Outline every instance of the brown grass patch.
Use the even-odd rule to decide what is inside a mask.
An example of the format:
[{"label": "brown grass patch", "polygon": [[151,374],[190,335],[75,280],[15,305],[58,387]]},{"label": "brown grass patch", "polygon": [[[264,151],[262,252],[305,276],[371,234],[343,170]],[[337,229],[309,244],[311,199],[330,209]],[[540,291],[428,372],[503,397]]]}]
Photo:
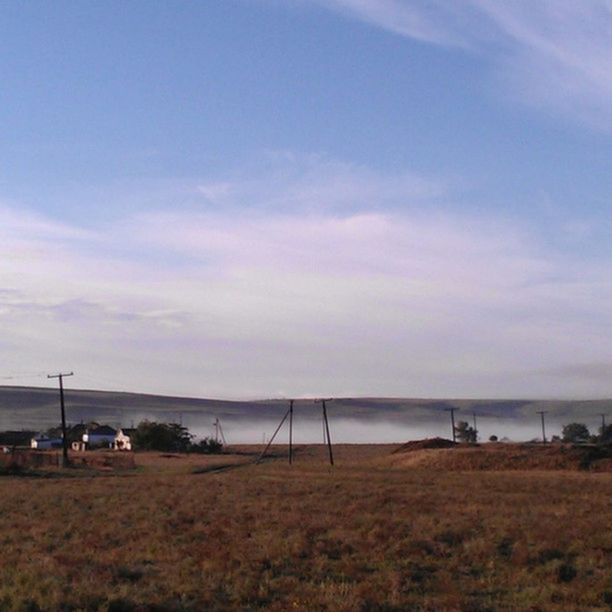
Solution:
[{"label": "brown grass patch", "polygon": [[417,469],[391,470],[376,463],[376,457],[388,456],[391,446],[336,448],[337,468],[329,469],[323,447],[303,448],[292,468],[281,459],[219,473],[199,474],[176,470],[177,459],[155,457],[144,469],[122,475],[37,481],[7,477],[0,480],[0,610],[292,610],[606,610],[612,598],[612,531],[612,474],[571,472],[448,472]]},{"label": "brown grass patch", "polygon": [[[382,460],[382,464],[398,468],[418,468],[446,471],[553,470],[571,470],[612,471],[612,449],[562,444],[505,444],[455,445],[449,441],[424,440],[406,444],[399,448],[390,456]],[[445,447],[441,442],[450,442],[450,447]]]}]

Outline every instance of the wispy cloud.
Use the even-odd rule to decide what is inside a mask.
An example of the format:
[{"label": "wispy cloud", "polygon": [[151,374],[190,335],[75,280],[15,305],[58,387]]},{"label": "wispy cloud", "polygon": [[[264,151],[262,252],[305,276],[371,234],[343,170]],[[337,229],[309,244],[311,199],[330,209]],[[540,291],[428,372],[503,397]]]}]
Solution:
[{"label": "wispy cloud", "polygon": [[[2,330],[1,361],[8,372],[69,367],[81,372],[86,382],[116,380],[115,388],[226,397],[301,395],[314,391],[335,395],[503,396],[598,395],[612,391],[604,378],[533,376],[533,372],[566,367],[569,355],[574,363],[608,363],[611,359],[612,279],[609,260],[573,261],[546,246],[536,232],[502,218],[480,216],[428,204],[438,189],[432,179],[391,175],[332,162],[294,159],[289,174],[282,163],[263,174],[192,183],[194,193],[204,184],[229,184],[216,192],[224,201],[211,204],[211,191],[200,194],[201,207],[172,208],[172,198],[164,209],[128,214],[93,234],[38,217],[6,207],[0,211],[0,218],[11,220],[0,228],[0,244],[12,246],[0,250],[0,326]],[[305,192],[304,206],[281,206]],[[395,206],[377,207],[377,197],[393,199]],[[445,200],[453,200],[448,187],[440,187]]]},{"label": "wispy cloud", "polygon": [[447,5],[436,1],[430,2],[398,0],[312,0],[326,7],[338,10],[348,15],[352,15],[398,34],[426,42],[442,44],[464,45],[468,40],[448,24],[446,20],[439,19],[441,15],[450,14],[456,11]]},{"label": "wispy cloud", "polygon": [[496,76],[503,85],[505,95],[509,94],[518,100],[566,115],[595,127],[612,130],[612,6],[608,0],[587,0],[581,3],[570,0],[519,0],[512,2],[495,2],[491,0],[470,0],[460,2],[405,0],[311,0],[317,3],[398,34],[428,43],[469,48],[488,58],[496,68]]}]

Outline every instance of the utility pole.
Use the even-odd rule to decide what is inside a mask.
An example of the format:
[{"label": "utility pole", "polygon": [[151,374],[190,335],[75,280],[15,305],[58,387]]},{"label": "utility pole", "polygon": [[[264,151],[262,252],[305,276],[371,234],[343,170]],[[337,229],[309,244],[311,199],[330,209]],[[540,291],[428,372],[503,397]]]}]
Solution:
[{"label": "utility pole", "polygon": [[[221,442],[225,445],[228,445],[222,428],[221,423],[218,417],[215,417],[214,425],[215,427],[215,434],[214,438],[215,442]],[[265,433],[264,435],[264,444],[265,442]]]},{"label": "utility pole", "polygon": [[60,373],[53,375],[47,375],[48,379],[58,378],[59,380],[61,414],[62,438],[62,457],[61,466],[65,467],[69,466],[67,432],[66,429],[65,407],[63,383],[63,378],[65,377],[74,376],[73,371],[68,373]]},{"label": "utility pole", "polygon": [[216,422],[218,434],[216,435],[220,436],[221,443],[222,442],[226,447],[227,445],[227,441],[225,437],[224,432],[220,421],[217,416],[216,418]]},{"label": "utility pole", "polygon": [[[293,463],[294,456],[293,441],[293,424],[294,406],[295,400],[289,400],[289,407],[283,416],[281,420],[267,444],[265,444],[265,433],[263,439],[264,449],[254,463],[260,463],[267,453],[286,420],[289,420],[289,464]],[[315,403],[322,403],[323,425],[325,440],[326,445],[327,443],[330,465],[334,465],[333,453],[329,428],[329,424],[326,406],[326,402],[331,400],[315,400]],[[221,435],[223,436],[222,428]]]},{"label": "utility pole", "polygon": [[606,422],[605,417],[607,416],[606,413],[600,413],[602,425],[601,424],[602,430],[602,436],[605,431],[606,426]]},{"label": "utility pole", "polygon": [[289,464],[291,465],[293,462],[293,415],[294,399],[290,400],[289,417]]},{"label": "utility pole", "polygon": [[477,420],[477,417],[475,412],[473,412],[473,418],[474,438],[474,442],[477,442],[478,440]]},{"label": "utility pole", "polygon": [[325,418],[323,417],[321,422],[322,424],[323,443],[323,445],[326,445],[327,443],[326,433]]},{"label": "utility pole", "polygon": [[537,413],[541,415],[542,440],[544,444],[545,443],[547,442],[546,438],[545,427],[545,419],[544,415],[549,411],[537,411]]},{"label": "utility pole", "polygon": [[315,403],[321,403],[322,407],[322,413],[324,425],[324,434],[327,442],[329,457],[330,465],[334,465],[332,446],[330,435],[328,418],[327,414],[326,403],[327,401],[331,401],[331,398],[326,399],[315,400]]},{"label": "utility pole", "polygon": [[272,444],[276,436],[280,430],[285,421],[293,412],[293,400],[291,400],[289,409],[287,411],[284,415],[269,441],[267,445],[263,451],[255,462],[255,463],[259,463],[263,458]]},{"label": "utility pole", "polygon": [[459,410],[458,408],[452,407],[450,408],[445,408],[445,411],[450,412],[451,417],[451,421],[452,433],[453,442],[456,442],[456,437],[455,422],[454,415],[455,411]]}]

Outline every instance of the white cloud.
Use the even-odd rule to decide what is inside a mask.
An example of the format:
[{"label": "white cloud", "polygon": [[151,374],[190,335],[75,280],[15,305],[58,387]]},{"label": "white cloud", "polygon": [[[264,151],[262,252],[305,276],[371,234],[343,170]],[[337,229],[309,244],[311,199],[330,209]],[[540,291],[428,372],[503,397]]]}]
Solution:
[{"label": "white cloud", "polygon": [[434,44],[469,47],[488,57],[497,68],[497,74],[504,87],[504,94],[534,105],[567,115],[596,127],[608,130],[612,129],[612,6],[608,0],[518,0],[511,2],[496,2],[492,0],[468,0],[464,2],[405,0],[311,0],[317,3],[401,35]]},{"label": "white cloud", "polygon": [[[508,220],[434,211],[429,205],[430,193],[445,193],[428,180],[424,191],[417,177],[389,176],[324,160],[318,173],[312,160],[294,159],[294,171],[268,174],[233,180],[223,196],[224,205],[211,208],[209,194],[202,195],[202,208],[171,208],[127,216],[96,232],[87,232],[5,207],[0,210],[0,356],[5,372],[71,368],[83,377],[73,384],[189,395],[236,397],[272,395],[277,388],[296,396],[315,391],[327,395],[506,396],[599,395],[612,392],[612,385],[580,368],[580,364],[612,362],[612,277],[608,260],[581,263],[546,248],[534,233]],[[307,195],[294,212],[286,213],[282,203],[302,192],[305,184],[315,185],[316,196]],[[575,364],[573,377],[534,376],[532,372],[561,371]],[[393,207],[377,207],[378,198],[395,202]],[[352,209],[344,194],[355,193]]]}]

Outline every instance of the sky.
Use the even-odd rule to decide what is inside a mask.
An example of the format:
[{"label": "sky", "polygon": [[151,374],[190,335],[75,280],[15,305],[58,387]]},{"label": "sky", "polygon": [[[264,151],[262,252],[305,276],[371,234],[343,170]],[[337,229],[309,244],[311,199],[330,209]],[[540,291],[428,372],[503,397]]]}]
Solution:
[{"label": "sky", "polygon": [[0,384],[47,385],[46,373],[74,370],[73,387],[225,398],[372,396],[504,398],[612,398],[612,3],[608,0],[462,0],[212,0],[204,2],[141,0],[94,3],[59,1],[0,3]]}]

